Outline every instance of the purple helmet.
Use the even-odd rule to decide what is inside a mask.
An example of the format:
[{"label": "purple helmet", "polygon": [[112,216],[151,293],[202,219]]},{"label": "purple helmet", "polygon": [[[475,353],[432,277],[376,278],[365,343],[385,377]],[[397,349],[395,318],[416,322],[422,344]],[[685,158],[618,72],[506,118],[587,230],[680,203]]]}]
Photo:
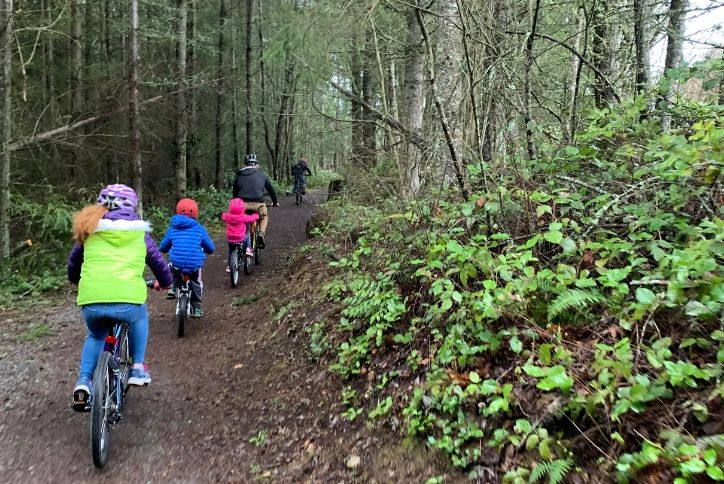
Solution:
[{"label": "purple helmet", "polygon": [[129,209],[135,212],[138,202],[138,197],[133,189],[123,184],[111,184],[102,189],[97,200],[97,203],[106,207],[110,210],[123,209]]}]

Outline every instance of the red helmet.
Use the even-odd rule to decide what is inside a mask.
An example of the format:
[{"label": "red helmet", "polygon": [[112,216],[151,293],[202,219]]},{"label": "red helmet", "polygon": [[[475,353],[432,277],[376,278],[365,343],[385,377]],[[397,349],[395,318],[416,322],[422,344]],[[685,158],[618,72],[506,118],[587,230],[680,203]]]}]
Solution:
[{"label": "red helmet", "polygon": [[177,204],[176,209],[176,213],[184,215],[191,217],[195,219],[198,217],[198,205],[193,199],[185,198],[180,200]]}]

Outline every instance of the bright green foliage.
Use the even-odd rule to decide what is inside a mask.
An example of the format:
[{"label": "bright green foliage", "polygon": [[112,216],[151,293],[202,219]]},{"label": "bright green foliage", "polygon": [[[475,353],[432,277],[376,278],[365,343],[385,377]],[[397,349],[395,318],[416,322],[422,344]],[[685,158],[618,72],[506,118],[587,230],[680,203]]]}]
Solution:
[{"label": "bright green foliage", "polygon": [[[495,191],[480,190],[469,203],[416,201],[402,208],[330,206],[334,217],[320,232],[354,241],[354,248],[332,265],[337,275],[326,287],[325,296],[339,304],[339,319],[329,338],[336,343],[335,371],[350,379],[381,362],[398,361],[400,374],[410,375],[409,392],[394,400],[406,402],[403,413],[408,431],[449,454],[455,465],[468,468],[484,461],[484,453],[514,447],[521,465],[505,474],[505,482],[561,481],[577,465],[608,475],[614,471],[611,456],[622,459],[615,468],[620,480],[633,479],[660,446],[631,431],[642,418],[658,432],[679,426],[683,415],[690,416],[689,434],[699,439],[721,393],[724,286],[724,209],[714,201],[712,170],[723,166],[720,108],[704,105],[678,105],[690,123],[663,135],[654,121],[640,121],[641,101],[635,100],[618,110],[595,111],[574,145],[527,163],[524,176],[534,188],[522,190],[513,175],[503,173]],[[711,465],[704,458],[705,447],[699,446],[697,459],[672,457],[663,460],[683,477],[706,472],[713,478],[720,470],[718,459]],[[601,465],[578,454],[592,451],[586,439],[574,437],[594,428],[587,435],[601,451]],[[600,428],[610,429],[610,436],[602,438]],[[636,454],[643,444],[647,455]],[[387,401],[380,395],[370,403]]]}]

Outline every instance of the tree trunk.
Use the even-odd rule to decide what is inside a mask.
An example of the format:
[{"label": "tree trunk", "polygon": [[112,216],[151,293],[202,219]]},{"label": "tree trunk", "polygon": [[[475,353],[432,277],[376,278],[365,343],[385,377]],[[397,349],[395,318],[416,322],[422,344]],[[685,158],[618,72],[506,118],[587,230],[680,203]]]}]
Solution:
[{"label": "tree trunk", "polygon": [[284,178],[283,162],[283,158],[286,151],[285,146],[286,133],[285,132],[288,126],[287,118],[289,111],[290,98],[293,96],[293,87],[295,83],[295,63],[292,55],[289,49],[286,50],[285,72],[284,85],[280,101],[280,106],[278,110],[275,137],[273,162],[273,171],[276,171],[278,181]]},{"label": "tree trunk", "polygon": [[528,159],[531,160],[536,158],[536,153],[535,146],[533,141],[531,103],[531,71],[534,63],[533,48],[540,8],[540,0],[535,0],[535,4],[532,0],[529,0],[528,9],[528,34],[525,49],[524,93],[523,101],[524,103],[524,118],[526,138],[526,144]]},{"label": "tree trunk", "polygon": [[611,105],[615,97],[611,86],[606,80],[611,78],[614,53],[610,48],[610,37],[613,35],[609,26],[610,16],[609,0],[597,0],[593,7],[594,28],[593,43],[593,63],[596,68],[596,80],[594,84],[594,95],[596,107],[601,108]]},{"label": "tree trunk", "polygon": [[245,96],[246,100],[246,153],[255,153],[253,141],[254,127],[254,122],[252,112],[253,78],[252,73],[253,67],[253,41],[252,32],[254,9],[254,0],[247,0],[246,3],[246,88]]},{"label": "tree trunk", "polygon": [[[571,80],[568,87],[568,91],[569,95],[568,100],[567,127],[566,133],[567,141],[571,142],[574,140],[577,127],[576,119],[577,113],[577,102],[579,90],[582,67],[581,59],[577,55],[571,54]],[[587,47],[588,24],[585,9],[583,3],[579,3],[576,12],[576,24],[572,47],[579,52],[581,51],[581,42],[584,41],[584,48]]]},{"label": "tree trunk", "polygon": [[[49,108],[51,119],[57,119],[56,99],[56,91],[54,75],[55,54],[54,49],[54,35],[52,32],[47,34],[44,46],[44,68],[43,72],[44,78],[46,98],[46,104]],[[43,0],[41,6],[44,26],[49,29],[52,24],[52,0]]]},{"label": "tree trunk", "polygon": [[[196,112],[196,91],[194,87],[187,85],[187,95],[186,100],[188,113],[186,117],[187,124],[186,135],[186,145],[187,177],[192,170],[190,164],[198,165],[198,161],[195,160],[194,152],[197,141],[194,128]],[[188,0],[188,5],[189,13],[187,25],[187,67],[186,69],[187,79],[191,79],[194,76],[196,68],[195,61],[195,48],[197,17],[196,0]],[[195,188],[199,188],[199,183],[194,183]],[[197,167],[196,172],[197,176],[199,172]],[[194,180],[199,178],[195,175]]]},{"label": "tree trunk", "polygon": [[[260,113],[264,134],[264,138],[271,162],[272,167],[272,175],[275,180],[278,180],[278,167],[275,162],[275,150],[271,143],[271,139],[270,132],[266,115],[266,99],[267,95],[266,86],[266,67],[263,54],[264,46],[262,28],[263,24],[262,9],[262,5],[261,0],[257,4],[259,20],[259,28],[257,29],[259,46],[258,47],[258,53],[261,90],[260,98]],[[246,64],[249,64],[248,59]]]},{"label": "tree trunk", "polygon": [[11,138],[12,112],[11,83],[12,69],[13,9],[13,0],[0,0],[0,56],[2,63],[2,69],[0,69],[0,147],[2,151],[2,157],[0,161],[0,256],[5,258],[10,256],[9,205],[10,177],[11,163],[11,152],[8,146]]},{"label": "tree trunk", "polygon": [[[377,162],[376,125],[375,118],[370,109],[363,105],[362,112],[363,122],[361,132],[362,150],[362,155],[366,166],[376,166]],[[373,105],[373,98],[375,87],[374,62],[374,53],[373,38],[371,33],[367,32],[366,44],[363,58],[362,79],[362,98],[367,106]]]},{"label": "tree trunk", "polygon": [[238,110],[237,88],[238,78],[237,52],[238,46],[238,37],[237,33],[238,25],[237,21],[238,17],[238,8],[232,11],[231,40],[231,82],[230,86],[231,92],[231,112],[233,155],[233,159],[235,170],[238,170],[240,166],[239,141]]},{"label": "tree trunk", "polygon": [[188,0],[177,0],[178,17],[177,22],[177,70],[175,104],[175,139],[177,160],[176,161],[176,195],[178,199],[185,198],[187,189],[187,164],[186,151],[187,119],[186,92],[187,40]]},{"label": "tree trunk", "polygon": [[138,0],[129,0],[130,26],[128,40],[128,70],[129,126],[129,140],[134,187],[139,199],[138,212],[142,217],[143,185],[140,124],[139,115],[139,76],[138,72],[139,54],[138,36],[139,28]]},{"label": "tree trunk", "polygon": [[461,32],[455,24],[460,21],[457,0],[443,0],[439,4],[437,57],[433,52],[430,40],[425,27],[421,11],[417,11],[417,17],[427,46],[432,68],[430,83],[435,107],[439,117],[444,138],[444,143],[438,154],[438,160],[445,166],[441,173],[435,173],[434,177],[440,177],[442,187],[449,175],[446,168],[451,164],[463,199],[467,200],[470,194],[467,178],[462,160],[462,137],[459,122],[462,94],[460,86],[460,67],[463,63],[460,50],[462,45]]},{"label": "tree trunk", "polygon": [[669,105],[672,101],[678,86],[678,82],[669,75],[669,71],[678,67],[682,63],[683,57],[683,45],[685,30],[685,15],[688,4],[688,0],[671,0],[669,12],[669,21],[667,31],[667,45],[664,69],[664,74],[669,80],[667,87],[663,95],[664,112],[661,122],[663,131],[670,130],[671,120]]},{"label": "tree trunk", "polygon": [[225,101],[225,70],[224,61],[225,39],[224,31],[226,22],[227,13],[225,0],[220,0],[219,19],[218,54],[217,69],[217,97],[215,129],[216,135],[216,147],[215,185],[218,189],[222,189],[224,182],[224,155],[222,143],[223,129],[223,112]]},{"label": "tree trunk", "polygon": [[635,67],[635,89],[637,94],[644,94],[648,92],[649,76],[649,57],[648,28],[648,23],[645,10],[646,0],[633,0],[634,16],[634,33],[635,55],[636,64]]},{"label": "tree trunk", "polygon": [[[82,16],[83,0],[72,0],[71,7],[71,67],[70,78],[71,98],[70,113],[73,120],[77,119],[81,113],[81,108],[83,101],[82,74],[83,51],[82,44]],[[73,145],[72,156],[72,165],[70,171],[70,177],[73,178],[80,172],[79,162],[80,148],[78,145],[79,141],[75,141]]]}]

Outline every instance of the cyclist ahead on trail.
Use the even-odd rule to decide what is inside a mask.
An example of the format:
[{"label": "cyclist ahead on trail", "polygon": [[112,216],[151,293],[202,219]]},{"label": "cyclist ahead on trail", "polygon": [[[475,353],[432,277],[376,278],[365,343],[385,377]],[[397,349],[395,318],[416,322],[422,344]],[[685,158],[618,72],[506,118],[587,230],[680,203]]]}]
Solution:
[{"label": "cyclist ahead on trail", "polygon": [[278,206],[278,201],[276,193],[269,177],[260,170],[256,154],[247,154],[244,161],[246,166],[237,172],[237,175],[233,185],[233,198],[241,198],[245,203],[247,211],[257,212],[260,217],[260,226],[258,234],[258,243],[260,248],[264,248],[265,244],[265,234],[268,223],[268,212],[264,200],[264,192],[266,191],[272,199],[273,206]]},{"label": "cyclist ahead on trail", "polygon": [[83,412],[87,405],[92,386],[92,378],[108,332],[108,319],[129,323],[129,347],[133,363],[128,383],[132,385],[143,385],[152,381],[144,360],[148,334],[147,287],[143,275],[145,265],[150,266],[161,288],[171,287],[172,281],[168,266],[150,235],[150,223],[139,219],[135,211],[138,203],[137,194],[127,185],[116,184],[105,187],[100,193],[96,204],[88,206],[75,215],[73,223],[73,237],[76,243],[68,258],[68,278],[71,283],[78,284],[77,304],[82,307],[82,313],[88,330],[81,356],[79,377],[73,393],[73,409]]},{"label": "cyclist ahead on trail", "polygon": [[305,192],[306,180],[305,175],[313,175],[308,166],[306,157],[301,157],[299,161],[291,167],[291,174],[293,178],[294,182],[294,186],[293,193],[300,193],[304,196]]}]

